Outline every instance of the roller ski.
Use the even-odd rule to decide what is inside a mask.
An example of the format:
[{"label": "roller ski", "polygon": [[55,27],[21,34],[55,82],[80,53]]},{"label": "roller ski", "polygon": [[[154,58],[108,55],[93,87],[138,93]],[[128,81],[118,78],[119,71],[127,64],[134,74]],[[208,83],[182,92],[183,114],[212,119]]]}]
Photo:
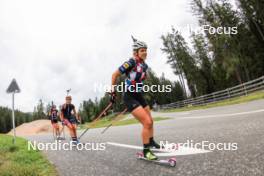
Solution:
[{"label": "roller ski", "polygon": [[151,150],[147,149],[148,150],[143,153],[144,152],[138,152],[137,154],[137,158],[143,160],[155,163],[161,165],[169,166],[171,167],[175,167],[176,165],[176,159],[174,158],[166,159],[164,160],[158,159],[158,157],[153,154]]}]

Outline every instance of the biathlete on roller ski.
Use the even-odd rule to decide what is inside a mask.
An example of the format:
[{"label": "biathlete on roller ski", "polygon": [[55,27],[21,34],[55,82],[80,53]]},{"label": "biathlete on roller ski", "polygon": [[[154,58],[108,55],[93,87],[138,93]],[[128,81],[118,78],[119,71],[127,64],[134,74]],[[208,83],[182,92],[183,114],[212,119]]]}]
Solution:
[{"label": "biathlete on roller ski", "polygon": [[53,134],[56,139],[58,139],[60,136],[60,131],[58,123],[59,117],[58,119],[59,115],[57,108],[56,110],[56,105],[52,105],[50,110],[48,114],[48,116],[51,121],[51,122],[53,129],[54,134]]},{"label": "biathlete on roller ski", "polygon": [[142,92],[143,82],[145,79],[148,66],[145,62],[147,55],[147,46],[145,42],[139,41],[132,36],[133,42],[133,57],[131,58],[118,68],[112,75],[112,83],[111,98],[111,102],[114,103],[116,98],[116,90],[115,90],[117,78],[124,74],[126,75],[125,84],[125,90],[123,94],[123,100],[129,112],[131,112],[134,117],[141,123],[143,127],[142,132],[143,150],[143,154],[146,159],[151,160],[158,160],[157,156],[151,151],[151,148],[161,149],[160,145],[155,142],[153,135],[154,131],[153,126],[153,120],[151,115],[150,108],[147,104],[143,96]]},{"label": "biathlete on roller ski", "polygon": [[80,121],[79,117],[76,112],[75,106],[71,103],[72,99],[72,97],[70,96],[66,96],[66,103],[62,105],[61,110],[61,116],[60,116],[62,123],[68,127],[72,141],[73,144],[78,144],[79,142],[79,140],[77,138],[77,125]]}]

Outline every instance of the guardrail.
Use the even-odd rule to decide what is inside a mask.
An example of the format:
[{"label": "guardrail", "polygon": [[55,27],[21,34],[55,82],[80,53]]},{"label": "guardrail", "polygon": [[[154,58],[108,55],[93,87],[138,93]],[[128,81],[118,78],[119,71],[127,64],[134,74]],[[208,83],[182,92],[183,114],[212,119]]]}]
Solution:
[{"label": "guardrail", "polygon": [[246,95],[249,93],[260,90],[264,90],[264,76],[261,77],[242,84],[223,90],[215,92],[205,95],[185,100],[163,105],[158,105],[156,109],[158,110],[163,109],[179,108],[189,106],[205,105],[219,101],[228,99],[232,98]]}]

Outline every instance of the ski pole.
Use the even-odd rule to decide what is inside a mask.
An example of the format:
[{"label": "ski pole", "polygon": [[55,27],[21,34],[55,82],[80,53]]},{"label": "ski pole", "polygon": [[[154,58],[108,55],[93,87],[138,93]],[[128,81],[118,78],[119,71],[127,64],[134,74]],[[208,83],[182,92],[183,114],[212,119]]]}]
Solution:
[{"label": "ski pole", "polygon": [[96,122],[100,119],[102,115],[106,112],[112,107],[113,103],[111,103],[113,102],[109,103],[109,105],[101,112],[97,118],[94,118],[96,119],[92,121],[90,125],[90,127],[86,128],[85,131],[77,138],[79,139],[92,127],[95,123]]},{"label": "ski pole", "polygon": [[107,132],[107,129],[111,127],[112,126],[114,126],[112,125],[121,119],[121,117],[120,119],[121,115],[123,115],[127,110],[127,108],[126,108],[116,116],[112,123],[107,126],[101,133],[102,135],[106,130]]}]

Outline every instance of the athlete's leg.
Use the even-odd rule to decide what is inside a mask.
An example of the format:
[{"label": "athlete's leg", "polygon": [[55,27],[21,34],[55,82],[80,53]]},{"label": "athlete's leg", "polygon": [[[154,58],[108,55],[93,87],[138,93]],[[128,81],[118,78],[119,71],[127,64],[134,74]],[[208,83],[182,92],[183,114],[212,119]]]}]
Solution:
[{"label": "athlete's leg", "polygon": [[56,138],[56,130],[54,124],[55,124],[52,120],[51,123],[53,132],[53,136],[55,140]]},{"label": "athlete's leg", "polygon": [[143,151],[144,157],[145,157],[150,160],[154,160],[158,159],[152,152],[149,148],[150,146],[150,142],[151,130],[153,127],[153,122],[151,118],[147,112],[142,106],[138,106],[131,112],[134,117],[143,125],[142,135],[143,145]]},{"label": "athlete's leg", "polygon": [[71,135],[72,141],[76,143],[77,145],[78,142],[76,128],[77,130],[76,120],[72,118],[70,120],[69,118],[69,123],[71,126]]},{"label": "athlete's leg", "polygon": [[72,124],[73,128],[73,131],[74,137],[77,137],[77,124]]},{"label": "athlete's leg", "polygon": [[152,121],[153,125],[150,131],[150,137],[149,142],[150,146],[156,148],[161,149],[161,146],[157,143],[156,142],[154,139],[154,133],[153,135],[154,131],[154,124],[152,116],[150,111],[150,107],[148,106],[144,107],[145,110],[149,115]]},{"label": "athlete's leg", "polygon": [[142,139],[144,144],[149,144],[149,139],[151,136],[151,130],[153,126],[153,122],[151,118],[144,108],[141,106],[139,106],[136,108],[131,112],[134,117],[143,125],[142,135]]},{"label": "athlete's leg", "polygon": [[75,142],[73,143],[77,145],[79,142],[78,138],[77,137],[77,126],[76,122],[72,120],[71,122],[72,124],[73,129],[72,127],[73,134],[72,139],[72,141]]},{"label": "athlete's leg", "polygon": [[65,125],[66,125],[69,131],[70,135],[72,138],[75,137],[74,131],[73,128],[74,130],[73,124],[68,121],[70,120],[65,119],[66,123]]},{"label": "athlete's leg", "polygon": [[60,132],[59,131],[59,127],[58,123],[54,123],[54,127],[56,132],[56,136],[57,136],[61,135],[59,134]]},{"label": "athlete's leg", "polygon": [[152,116],[150,111],[150,107],[149,106],[145,106],[147,107],[144,107],[144,109],[148,114],[152,122],[152,124],[153,124],[151,129],[150,130],[150,138],[153,137],[154,130],[153,126],[154,124]]}]

